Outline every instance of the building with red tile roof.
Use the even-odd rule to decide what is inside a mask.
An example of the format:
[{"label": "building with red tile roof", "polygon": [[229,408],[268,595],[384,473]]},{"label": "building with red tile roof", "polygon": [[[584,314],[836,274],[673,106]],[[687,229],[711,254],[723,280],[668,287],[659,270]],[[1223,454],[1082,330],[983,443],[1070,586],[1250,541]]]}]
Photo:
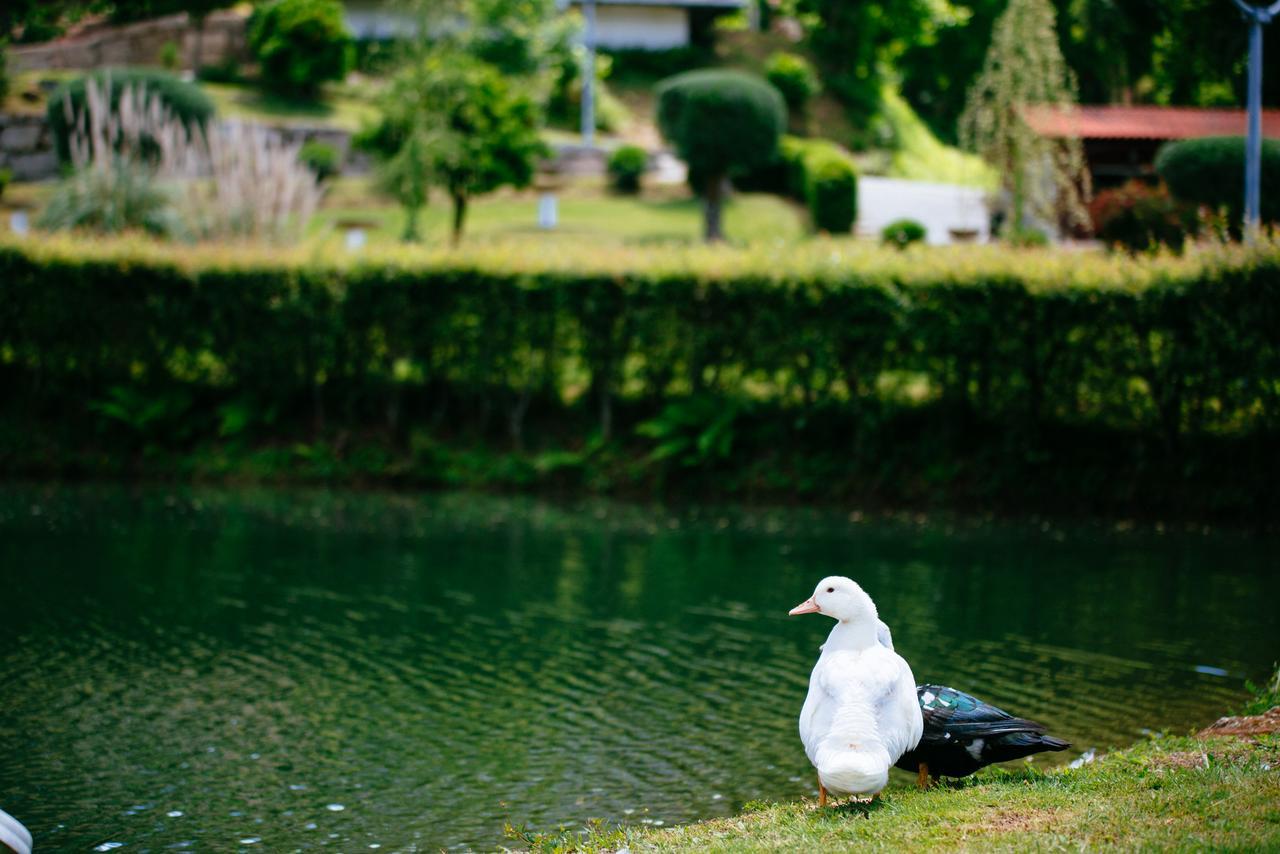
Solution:
[{"label": "building with red tile roof", "polygon": [[[1242,110],[1176,107],[1109,105],[1087,105],[1068,110],[1037,106],[1025,108],[1023,115],[1029,126],[1040,135],[1052,138],[1080,137],[1096,188],[1115,185],[1133,177],[1145,177],[1154,174],[1153,162],[1158,148],[1167,141],[1214,136],[1243,136],[1246,131],[1246,112]],[[1264,138],[1280,138],[1280,110],[1264,110],[1262,120]]]}]

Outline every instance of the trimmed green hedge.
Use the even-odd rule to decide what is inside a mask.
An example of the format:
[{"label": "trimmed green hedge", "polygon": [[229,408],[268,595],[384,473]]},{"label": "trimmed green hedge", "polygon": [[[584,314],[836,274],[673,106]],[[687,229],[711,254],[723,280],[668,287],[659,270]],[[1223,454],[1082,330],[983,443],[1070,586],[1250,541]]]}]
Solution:
[{"label": "trimmed green hedge", "polygon": [[779,143],[777,156],[767,164],[733,180],[740,190],[773,193],[794,199],[805,204],[814,230],[838,234],[849,233],[857,218],[857,172],[853,161],[843,149],[827,140],[784,136]]},{"label": "trimmed green hedge", "polygon": [[[1021,490],[1047,466],[1037,435],[1075,430],[1069,453],[1097,460],[1119,455],[1126,466],[1164,466],[1170,477],[1211,478],[1275,508],[1274,493],[1244,487],[1276,468],[1275,439],[1280,426],[1280,250],[1269,246],[1189,260],[1115,261],[1082,257],[1060,264],[1046,253],[942,252],[935,262],[890,251],[842,260],[828,249],[788,273],[783,265],[736,266],[714,252],[691,264],[629,270],[512,266],[467,255],[426,264],[385,262],[313,265],[215,252],[101,251],[82,258],[70,244],[0,243],[0,424],[47,417],[64,430],[94,430],[94,413],[125,408],[125,417],[162,426],[153,441],[181,443],[226,432],[227,407],[261,417],[269,434],[287,419],[358,433],[438,422],[520,439],[530,419],[547,425],[559,447],[581,447],[593,435],[633,437],[634,424],[681,400],[711,397],[734,405],[707,408],[716,415],[781,412],[732,448],[747,460],[795,445],[824,460],[823,478],[866,472],[937,425],[997,445],[990,459]],[[1259,449],[1256,462],[1211,466],[1203,456],[1179,457],[1187,445],[1228,440]],[[166,396],[176,387],[205,414],[164,417],[129,401],[144,393]],[[884,426],[892,413],[933,413],[910,429]],[[955,463],[935,447],[919,478]],[[1070,284],[1080,267],[1103,278],[1092,286]],[[29,463],[0,453],[0,471]],[[1073,463],[1056,476],[1083,479]],[[1076,486],[1106,491],[1106,482]]]}]

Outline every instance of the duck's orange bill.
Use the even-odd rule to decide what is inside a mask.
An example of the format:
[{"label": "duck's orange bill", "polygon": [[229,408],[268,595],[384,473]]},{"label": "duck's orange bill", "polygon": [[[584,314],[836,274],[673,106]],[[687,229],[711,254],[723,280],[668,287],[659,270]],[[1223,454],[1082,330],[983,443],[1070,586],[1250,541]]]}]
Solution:
[{"label": "duck's orange bill", "polygon": [[818,612],[820,608],[812,596],[809,599],[793,608],[789,611],[789,615],[798,615]]}]

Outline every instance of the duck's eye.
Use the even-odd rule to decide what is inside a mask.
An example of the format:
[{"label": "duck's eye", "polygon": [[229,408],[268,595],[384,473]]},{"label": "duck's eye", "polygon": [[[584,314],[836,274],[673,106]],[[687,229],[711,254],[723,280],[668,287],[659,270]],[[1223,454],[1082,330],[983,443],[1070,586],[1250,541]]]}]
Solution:
[{"label": "duck's eye", "polygon": [[831,593],[833,593],[835,589],[834,587],[828,587],[826,591],[826,592]]}]

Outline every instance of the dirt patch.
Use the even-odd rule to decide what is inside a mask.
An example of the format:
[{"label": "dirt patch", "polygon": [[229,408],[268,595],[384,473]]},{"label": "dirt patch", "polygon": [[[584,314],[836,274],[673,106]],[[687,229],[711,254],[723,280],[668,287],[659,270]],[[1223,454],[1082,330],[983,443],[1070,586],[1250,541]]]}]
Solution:
[{"label": "dirt patch", "polygon": [[1150,759],[1150,766],[1156,770],[1197,768],[1202,769],[1208,767],[1208,759],[1206,753],[1194,751],[1168,753]]},{"label": "dirt patch", "polygon": [[1049,827],[1061,818],[1057,810],[1001,810],[979,822],[967,826],[971,830],[1004,833],[1036,831]]},{"label": "dirt patch", "polygon": [[1223,717],[1210,726],[1200,731],[1196,737],[1203,738],[1219,736],[1252,736],[1280,732],[1280,706],[1276,706],[1261,715],[1232,717]]}]

